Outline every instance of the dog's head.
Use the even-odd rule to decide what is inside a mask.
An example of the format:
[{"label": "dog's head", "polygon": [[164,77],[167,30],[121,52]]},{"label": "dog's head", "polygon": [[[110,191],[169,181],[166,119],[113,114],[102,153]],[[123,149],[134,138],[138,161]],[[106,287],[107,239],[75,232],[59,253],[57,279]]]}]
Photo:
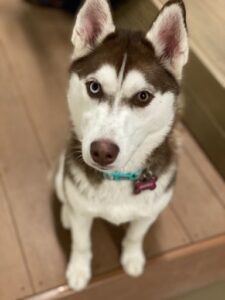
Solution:
[{"label": "dog's head", "polygon": [[181,0],[170,1],[163,7],[147,33],[119,30],[115,29],[109,5],[107,0],[86,0],[78,13],[72,36],[72,42],[74,46],[72,67],[68,95],[69,108],[74,129],[81,144],[82,158],[91,167],[102,170],[127,170],[137,168],[145,159],[163,140],[170,131],[176,117],[176,97],[178,93],[182,70],[188,59],[188,46],[184,4]]}]

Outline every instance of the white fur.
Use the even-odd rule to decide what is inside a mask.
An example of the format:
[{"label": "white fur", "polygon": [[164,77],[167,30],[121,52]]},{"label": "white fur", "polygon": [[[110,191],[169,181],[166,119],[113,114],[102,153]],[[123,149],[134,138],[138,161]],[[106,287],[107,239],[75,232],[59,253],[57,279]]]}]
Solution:
[{"label": "white fur", "polygon": [[166,29],[171,37],[170,26],[175,23],[175,27],[177,28],[176,32],[171,33],[179,36],[179,53],[175,57],[171,57],[163,59],[164,65],[174,74],[177,79],[181,79],[183,67],[187,63],[188,59],[189,50],[188,43],[187,31],[185,27],[184,20],[181,9],[180,5],[175,3],[166,7],[159,15],[155,22],[154,22],[152,27],[147,34],[146,37],[153,45],[155,49],[156,53],[158,57],[163,57],[163,53],[165,46],[164,42],[160,35],[162,29],[165,33]]},{"label": "white fur", "polygon": [[[95,74],[89,74],[88,79],[95,79],[100,82],[105,93],[115,98],[113,106],[107,102],[100,103],[95,100],[89,98],[86,90],[85,79],[81,79],[74,73],[71,78],[68,95],[68,102],[73,123],[79,138],[82,142],[82,154],[86,163],[97,168],[91,158],[90,153],[90,144],[95,140],[108,138],[114,141],[120,148],[120,152],[112,167],[117,170],[133,171],[142,168],[141,164],[145,159],[163,140],[169,131],[174,118],[174,95],[170,92],[163,94],[155,90],[153,86],[149,85],[140,71],[135,70],[129,71],[122,83],[121,79],[126,60],[125,56],[118,79],[114,66],[104,64]],[[117,182],[105,180],[99,187],[91,185],[82,171],[77,168],[72,169],[79,185],[79,189],[66,177],[64,184],[67,200],[62,209],[62,221],[65,228],[71,227],[73,244],[71,257],[67,271],[67,277],[69,286],[77,290],[82,289],[87,283],[91,276],[90,262],[91,258],[90,243],[90,225],[94,217],[100,217],[117,225],[126,222],[131,222],[131,226],[124,240],[121,262],[126,272],[132,276],[139,276],[143,271],[145,260],[142,246],[144,237],[149,227],[168,203],[172,194],[172,190],[163,193],[176,167],[172,164],[165,174],[161,176],[157,184],[157,189],[151,192],[144,192],[137,196],[132,195],[132,183],[124,181]],[[144,109],[137,108],[133,109],[122,103],[123,99],[129,97],[143,89],[154,93],[154,98],[150,105]],[[59,182],[63,175],[58,174],[56,182],[56,188],[58,195],[62,194],[62,187]]]},{"label": "white fur", "polygon": [[153,86],[146,82],[146,80],[144,76],[140,71],[136,70],[131,70],[127,75],[124,81],[123,86],[123,96],[129,98],[139,91],[146,90],[153,94],[155,93],[155,90]]},{"label": "white fur", "polygon": [[58,198],[64,203],[66,202],[66,197],[64,191],[63,185],[62,183],[64,179],[64,160],[65,154],[63,153],[60,157],[57,168],[57,172],[54,179],[55,182],[54,183],[56,189],[55,190]]},{"label": "white fur", "polygon": [[[82,215],[79,211],[75,214],[74,207],[70,212],[70,224],[72,240],[72,249],[68,266],[66,274],[67,279],[70,287],[75,289],[78,291],[84,288],[91,277],[91,269],[90,264],[92,256],[91,249],[90,231],[91,229],[93,219]],[[70,199],[70,196],[67,198]]]},{"label": "white fur", "polygon": [[118,80],[115,68],[114,67],[114,66],[108,64],[104,64],[100,69],[95,72],[97,73],[91,74],[86,78],[91,79],[95,79],[100,83],[103,88],[105,93],[109,95],[114,95],[116,92],[118,88]]},{"label": "white fur", "polygon": [[[173,93],[169,92],[163,94],[155,91],[154,98],[149,106],[144,109],[133,109],[127,105],[121,103],[123,99],[144,89],[153,92],[154,88],[146,82],[144,75],[139,71],[135,70],[129,71],[121,86],[118,78],[116,78],[116,71],[111,65],[104,65],[94,74],[90,74],[91,78],[97,79],[102,85],[103,90],[110,92],[110,96],[115,97],[113,106],[107,102],[99,103],[88,96],[85,84],[85,79],[81,79],[75,74],[72,75],[68,94],[68,101],[72,120],[79,138],[82,142],[82,151],[85,162],[90,166],[98,168],[92,159],[90,153],[90,146],[93,141],[100,139],[110,139],[119,146],[120,150],[118,157],[111,166],[111,169],[132,171],[141,167],[140,163],[144,161],[147,155],[157,147],[162,141],[171,128],[174,116],[174,104],[175,98]],[[138,154],[134,151],[139,148]]]},{"label": "white fur", "polygon": [[[79,182],[79,189],[73,184],[69,178],[65,178],[64,185],[67,197],[67,202],[63,204],[62,211],[67,214],[64,218],[63,223],[66,228],[70,227],[72,235],[72,249],[71,256],[66,275],[70,287],[79,290],[85,287],[91,277],[91,251],[90,230],[93,219],[99,217],[117,225],[126,222],[131,222],[130,228],[125,237],[123,243],[123,249],[121,258],[121,262],[126,272],[133,277],[142,274],[145,262],[142,246],[144,237],[149,227],[156,219],[162,210],[166,207],[172,196],[172,189],[165,193],[164,190],[168,184],[176,168],[172,164],[165,174],[161,176],[157,184],[157,189],[151,192],[144,192],[135,197],[132,192],[132,183],[125,181],[116,182],[105,180],[99,187],[92,186],[87,180],[83,172],[78,168],[74,167],[72,171],[76,177],[77,182]],[[56,190],[63,190],[63,182],[56,181]]]},{"label": "white fur", "polygon": [[122,65],[121,66],[118,77],[118,89],[120,89],[122,85],[123,81],[124,73],[127,61],[127,53],[125,53],[123,57]]}]

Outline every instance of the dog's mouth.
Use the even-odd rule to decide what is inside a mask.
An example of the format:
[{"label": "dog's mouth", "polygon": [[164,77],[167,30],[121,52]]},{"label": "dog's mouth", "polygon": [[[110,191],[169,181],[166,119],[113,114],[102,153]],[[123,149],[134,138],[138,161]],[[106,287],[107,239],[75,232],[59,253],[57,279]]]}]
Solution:
[{"label": "dog's mouth", "polygon": [[114,167],[112,166],[101,166],[97,164],[93,163],[89,163],[91,164],[88,163],[88,165],[92,168],[98,171],[102,172],[113,171],[114,169]]}]

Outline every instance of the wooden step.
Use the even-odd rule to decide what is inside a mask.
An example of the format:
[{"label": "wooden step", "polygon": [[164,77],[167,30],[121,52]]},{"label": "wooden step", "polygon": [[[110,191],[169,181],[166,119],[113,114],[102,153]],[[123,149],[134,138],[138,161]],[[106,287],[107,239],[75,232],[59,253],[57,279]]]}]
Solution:
[{"label": "wooden step", "polygon": [[152,259],[148,262],[144,276],[137,279],[130,278],[120,270],[110,273],[100,277],[96,277],[85,291],[79,293],[75,293],[69,289],[66,285],[26,298],[26,300],[53,300],[57,299],[66,300],[91,300],[95,299],[102,300],[109,299],[107,300],[121,299],[126,300],[133,299],[150,300],[148,299],[158,300],[169,299],[175,295],[179,295],[186,291],[201,287],[211,283],[216,280],[220,281],[225,279],[225,235],[215,238],[209,241],[205,241],[200,243],[175,250],[171,252],[161,255]]},{"label": "wooden step", "polygon": [[[65,287],[65,270],[68,259],[70,244],[69,233],[63,230],[59,221],[59,203],[52,194],[52,186],[47,177],[64,144],[68,127],[68,119],[66,97],[68,58],[71,51],[69,42],[73,18],[62,12],[28,5],[25,1],[9,0],[1,0],[0,5],[0,86],[1,93],[0,110],[0,186],[1,206],[3,215],[0,219],[0,224],[4,231],[0,236],[0,253],[5,263],[0,262],[0,299],[9,300],[19,298],[24,299],[30,295],[42,295],[38,299],[79,299],[89,299],[94,295],[99,299],[117,295],[123,299],[130,299],[144,289],[150,295],[154,293],[155,300],[160,295],[173,295],[204,284],[224,276],[224,251],[221,250],[224,245],[225,221],[225,188],[224,183],[186,128],[182,127],[181,131],[184,138],[184,144],[180,160],[180,169],[174,200],[151,229],[145,241],[145,249],[148,260],[148,266],[144,276],[136,280],[129,279],[121,270],[119,260],[121,239],[125,228],[112,226],[105,222],[97,220],[93,230],[93,244],[94,256],[93,267],[94,277],[93,282],[86,291],[75,295]],[[141,18],[133,20],[128,13],[128,2],[124,3],[117,12],[118,23],[122,24],[126,20],[134,25],[147,26],[148,20]],[[140,13],[147,9],[153,13],[154,9],[149,0],[146,8],[142,1],[134,1],[130,13]],[[188,270],[182,276],[180,270]],[[161,281],[167,283],[163,289]],[[209,274],[206,269],[214,270]],[[143,295],[143,299],[147,299],[147,294]]]}]

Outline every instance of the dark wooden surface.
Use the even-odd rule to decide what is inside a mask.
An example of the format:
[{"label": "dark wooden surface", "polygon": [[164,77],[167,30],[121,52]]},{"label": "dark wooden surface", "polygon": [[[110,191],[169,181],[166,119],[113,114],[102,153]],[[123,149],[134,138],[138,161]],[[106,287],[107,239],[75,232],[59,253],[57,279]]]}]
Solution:
[{"label": "dark wooden surface", "polygon": [[137,299],[146,300],[167,300],[175,296],[180,295],[190,290],[200,288],[212,283],[216,280],[221,281],[225,281],[225,235],[215,238],[169,252],[149,260],[146,270],[143,276],[137,279],[133,279],[129,277],[120,270],[95,278],[86,290],[79,293],[69,290],[66,285],[27,298],[24,300],[53,300],[57,299],[64,300],[90,300],[94,299],[103,300],[107,299],[112,300],[116,299],[127,300],[133,300]]}]

